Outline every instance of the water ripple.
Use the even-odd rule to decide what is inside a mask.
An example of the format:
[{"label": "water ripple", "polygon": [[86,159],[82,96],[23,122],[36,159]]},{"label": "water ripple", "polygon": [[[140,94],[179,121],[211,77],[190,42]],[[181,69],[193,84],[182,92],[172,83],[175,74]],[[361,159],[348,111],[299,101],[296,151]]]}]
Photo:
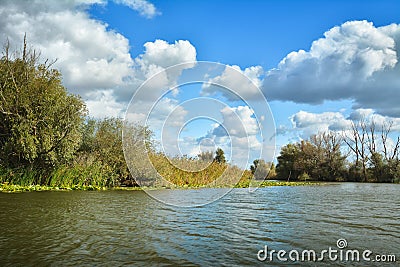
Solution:
[{"label": "water ripple", "polygon": [[[400,185],[338,183],[327,186],[279,187],[262,188],[250,194],[247,189],[235,189],[219,201],[205,206],[193,208],[175,208],[155,201],[140,191],[128,192],[111,191],[107,192],[48,192],[17,194],[0,194],[1,215],[0,220],[0,266],[22,265],[27,266],[58,265],[101,266],[216,266],[250,266],[267,264],[257,260],[257,252],[266,245],[272,249],[298,250],[313,249],[317,251],[331,247],[336,248],[337,239],[346,238],[350,249],[369,249],[379,253],[395,253],[400,259],[400,189]],[[197,197],[212,195],[219,189],[192,190]],[[302,262],[302,266],[330,266],[329,262]],[[159,192],[179,199],[181,191]],[[272,265],[279,266],[293,265],[297,263],[275,261]],[[344,262],[335,262],[335,266],[345,266]],[[366,265],[360,262],[359,266]]]}]

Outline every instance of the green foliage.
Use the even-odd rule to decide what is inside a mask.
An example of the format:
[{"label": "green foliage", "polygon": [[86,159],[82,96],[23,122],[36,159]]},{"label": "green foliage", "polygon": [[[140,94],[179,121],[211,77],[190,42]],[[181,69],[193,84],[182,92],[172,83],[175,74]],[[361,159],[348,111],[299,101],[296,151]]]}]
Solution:
[{"label": "green foliage", "polygon": [[215,156],[214,160],[218,163],[222,163],[222,164],[226,163],[225,155],[224,151],[220,148],[217,148],[216,153],[215,151]]},{"label": "green foliage", "polygon": [[[126,126],[121,119],[109,119],[97,120],[89,119],[81,126],[83,135],[80,147],[74,155],[74,158],[68,162],[51,169],[44,172],[38,169],[33,167],[29,169],[22,167],[18,168],[0,169],[0,182],[27,186],[32,185],[43,185],[66,188],[76,186],[92,186],[105,187],[103,186],[135,185],[134,179],[130,174],[125,161],[122,144],[122,128],[126,127],[128,133],[138,129],[136,126]],[[146,154],[143,150],[141,153]]]},{"label": "green foliage", "polygon": [[370,141],[374,146],[370,145],[370,153],[366,156],[361,157],[368,163],[368,166],[360,160],[351,163],[347,169],[346,157],[341,154],[341,139],[332,133],[324,133],[316,136],[311,136],[309,140],[287,145],[282,148],[280,156],[278,157],[277,176],[280,179],[304,180],[333,181],[344,181],[361,182],[365,181],[372,182],[399,182],[400,172],[400,162],[395,153],[388,159],[383,154],[376,152],[375,147],[375,139],[369,138]]},{"label": "green foliage", "polygon": [[141,185],[161,187],[201,187],[206,186],[213,187],[234,186],[240,179],[249,180],[250,177],[247,172],[242,170],[238,167],[227,164],[221,164],[215,161],[210,162],[184,157],[169,157],[162,153],[154,153],[148,153],[152,165],[157,172],[157,175],[149,175],[146,180],[139,179]]},{"label": "green foliage", "polygon": [[362,175],[362,167],[361,162],[353,162],[355,163],[351,164],[348,170],[347,181],[356,182],[361,182],[363,178]]},{"label": "green foliage", "polygon": [[280,179],[285,180],[285,179],[289,180],[291,179],[296,180],[299,174],[299,171],[295,167],[295,163],[298,158],[300,158],[300,149],[298,145],[290,144],[289,144],[281,148],[280,156],[277,157],[278,163],[276,168],[277,174],[277,178]]},{"label": "green foliage", "polygon": [[198,155],[199,160],[207,162],[209,162],[213,161],[214,158],[213,153],[214,152],[208,151],[204,152],[202,152],[199,154]]},{"label": "green foliage", "polygon": [[397,159],[389,159],[389,160],[387,163],[387,174],[390,180],[391,178],[393,183],[400,183],[400,161]]},{"label": "green foliage", "polygon": [[[62,85],[61,74],[46,63],[40,63],[35,52],[27,51],[25,41],[22,53],[10,55],[7,44],[0,62],[0,190],[13,191],[47,190],[51,188],[80,189],[92,190],[118,186],[136,186],[136,180],[142,185],[156,186],[199,187],[205,186],[216,187],[229,186],[248,187],[254,177],[259,180],[276,178],[286,180],[353,181],[400,182],[400,163],[399,158],[400,138],[398,138],[392,154],[388,153],[387,143],[390,126],[382,128],[381,135],[383,151],[377,152],[373,123],[368,131],[367,124],[353,125],[353,139],[343,139],[337,135],[329,132],[313,136],[308,140],[282,147],[276,170],[274,164],[259,159],[255,160],[249,171],[227,164],[224,151],[219,147],[215,152],[215,157],[211,151],[198,154],[198,160],[186,157],[169,157],[161,153],[156,152],[151,131],[146,127],[128,124],[118,118],[108,118],[100,120],[86,118],[86,109],[82,100],[77,96],[69,94]],[[354,163],[348,164],[341,151],[342,140],[346,143],[357,158]],[[273,185],[268,181],[263,181],[262,186]],[[279,185],[293,185],[288,182],[278,182]]]},{"label": "green foliage", "polygon": [[305,172],[301,174],[298,178],[299,181],[305,181],[310,180],[310,175],[309,177],[308,173]]},{"label": "green foliage", "polygon": [[[151,131],[148,128],[137,125],[132,125],[125,123],[122,119],[116,118],[107,118],[100,120],[88,119],[83,126],[83,134],[82,141],[75,160],[74,165],[85,166],[88,168],[97,170],[98,176],[106,177],[103,183],[107,186],[115,186],[124,185],[131,186],[136,185],[135,179],[140,179],[144,174],[139,171],[144,168],[144,164],[138,160],[137,154],[144,157],[142,158],[147,158],[147,150],[152,151]],[[132,171],[135,177],[131,176],[126,160],[135,166]],[[133,152],[136,155],[134,164],[129,159]],[[124,156],[124,149],[123,145],[125,145],[126,152]],[[124,129],[125,137],[121,136]],[[142,166],[137,166],[138,162]]]},{"label": "green foliage", "polygon": [[108,179],[110,184],[120,184],[121,180],[126,179],[129,175],[129,171],[126,165],[122,145],[122,131],[124,124],[121,119],[113,118],[106,118],[108,119],[98,120],[88,119],[83,128],[83,139],[78,154],[81,158],[86,156],[86,161],[91,163],[88,165],[93,165],[92,161],[93,161],[101,165],[103,170],[108,170]]},{"label": "green foliage", "polygon": [[270,179],[274,179],[276,176],[275,166],[273,162],[268,162],[268,163],[261,159],[257,159],[253,161],[253,165],[250,166],[250,170],[254,177],[258,180]]},{"label": "green foliage", "polygon": [[6,168],[25,167],[29,168],[34,167],[43,170],[47,170],[64,163],[73,158],[74,154],[80,143],[81,136],[80,127],[85,115],[86,110],[83,101],[77,96],[69,94],[66,89],[62,86],[60,73],[49,65],[38,62],[38,58],[34,52],[27,51],[25,42],[22,56],[10,56],[7,46],[0,61],[0,164]]},{"label": "green foliage", "polygon": [[334,181],[343,179],[345,168],[346,158],[341,154],[340,145],[340,139],[335,135],[331,133],[326,133],[316,136],[311,136],[309,140],[294,144],[289,144],[283,147],[278,158],[277,172],[277,176],[279,179],[298,180],[309,179],[323,181]]},{"label": "green foliage", "polygon": [[400,164],[399,160],[393,159],[386,160],[381,154],[375,152],[371,154],[370,161],[370,167],[368,170],[368,179],[369,181],[385,183],[396,182],[400,176]]}]

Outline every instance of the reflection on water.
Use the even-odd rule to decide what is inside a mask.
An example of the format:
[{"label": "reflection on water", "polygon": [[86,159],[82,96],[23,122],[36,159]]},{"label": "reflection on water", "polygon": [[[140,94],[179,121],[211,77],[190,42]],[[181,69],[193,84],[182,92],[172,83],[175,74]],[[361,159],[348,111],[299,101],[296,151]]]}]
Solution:
[{"label": "reflection on water", "polygon": [[[219,265],[265,265],[269,262],[257,261],[257,252],[266,245],[273,250],[312,249],[319,251],[331,247],[336,248],[336,239],[343,238],[347,239],[349,248],[362,250],[368,249],[381,254],[396,254],[400,259],[400,185],[386,184],[358,184],[346,183],[322,186],[288,187],[274,187],[261,189],[251,194],[247,189],[235,189],[219,201],[202,207],[192,208],[177,208],[159,203],[140,191],[72,192],[37,192],[17,194],[0,194],[0,264],[5,265],[108,265],[160,265],[212,266]],[[220,189],[202,189],[196,191],[196,197],[202,194],[206,197]],[[332,262],[309,263],[309,266],[333,265]],[[179,199],[181,191],[171,190],[167,192]],[[283,263],[275,262],[274,265],[287,266],[289,262]],[[336,267],[346,263],[335,262]]]}]

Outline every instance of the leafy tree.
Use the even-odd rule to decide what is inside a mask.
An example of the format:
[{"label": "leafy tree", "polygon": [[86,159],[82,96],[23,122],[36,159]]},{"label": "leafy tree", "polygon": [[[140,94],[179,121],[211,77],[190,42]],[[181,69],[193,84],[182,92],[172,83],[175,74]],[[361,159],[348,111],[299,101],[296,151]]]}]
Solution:
[{"label": "leafy tree", "polygon": [[[116,118],[107,118],[97,122],[94,133],[94,151],[97,155],[102,164],[109,166],[110,169],[113,170],[114,179],[122,179],[128,177],[129,173],[125,160],[122,147],[122,136],[123,120]],[[88,126],[90,127],[90,121]]]},{"label": "leafy tree", "polygon": [[292,144],[282,147],[281,154],[278,158],[278,163],[277,170],[279,179],[308,179],[328,181],[333,181],[343,179],[343,175],[345,172],[346,157],[342,155],[340,150],[341,140],[338,135],[331,133],[323,133],[323,134],[311,136],[309,140],[299,142],[301,143]]},{"label": "leafy tree", "polygon": [[318,169],[319,159],[321,158],[320,153],[321,151],[309,141],[300,141],[302,143],[296,144],[298,148],[299,152],[298,157],[295,159],[293,167],[298,173],[305,177],[312,177],[318,180],[319,176]]},{"label": "leafy tree", "polygon": [[254,160],[252,165],[250,166],[250,170],[253,175],[254,175],[259,164],[260,160],[261,159],[258,159]]},{"label": "leafy tree", "polygon": [[291,179],[296,180],[300,173],[299,172],[297,168],[295,168],[295,163],[297,158],[299,158],[300,152],[299,146],[294,144],[289,144],[281,148],[280,156],[277,157],[278,163],[276,169],[277,173],[277,177],[278,179],[289,180]]},{"label": "leafy tree", "polygon": [[[151,132],[147,129],[143,129],[137,125],[127,125],[121,118],[106,118],[101,120],[89,119],[85,122],[83,129],[83,135],[81,144],[78,154],[80,158],[92,159],[98,162],[103,166],[103,170],[108,171],[108,175],[109,179],[108,184],[117,185],[121,184],[131,185],[135,185],[134,179],[130,174],[125,158],[123,148],[123,142],[122,133],[124,128],[125,134],[126,148],[136,153],[147,157],[147,151],[145,151],[145,145],[140,148],[140,144],[146,144],[150,150],[151,145],[150,144]],[[138,132],[144,132],[146,135],[135,136],[133,135]],[[90,159],[86,163],[91,164]]]},{"label": "leafy tree", "polygon": [[153,159],[163,155],[161,153],[157,153],[155,149],[155,145],[152,139],[153,133],[147,126],[143,126],[139,124],[124,123],[123,144],[123,150],[126,162],[135,181],[140,185],[156,185],[159,176],[154,166]]},{"label": "leafy tree", "polygon": [[225,155],[224,151],[220,148],[217,148],[216,153],[215,151],[215,156],[214,160],[219,163],[226,163]]},{"label": "leafy tree", "polygon": [[265,161],[261,159],[257,159],[253,161],[253,165],[250,166],[250,170],[253,175],[254,175],[255,179],[270,179],[275,177],[276,175],[275,170],[275,166],[273,162],[265,162]]},{"label": "leafy tree", "polygon": [[344,176],[346,167],[346,157],[342,155],[341,148],[342,141],[342,137],[335,133],[329,132],[316,135],[310,136],[310,142],[315,146],[316,154],[315,152],[317,167],[312,173],[311,171],[312,178],[327,181],[331,181],[342,180]]},{"label": "leafy tree", "polygon": [[46,63],[39,63],[39,57],[35,52],[27,49],[25,40],[22,54],[15,53],[11,56],[7,43],[0,61],[0,164],[4,167],[33,167],[46,170],[65,162],[72,158],[81,141],[81,127],[86,111],[84,102],[77,96],[69,94],[62,84],[62,79],[59,71],[51,68],[51,64]]},{"label": "leafy tree", "polygon": [[199,160],[207,162],[212,162],[213,160],[213,153],[210,151],[205,151],[207,152],[202,152],[199,154],[198,155]]},{"label": "leafy tree", "polygon": [[390,183],[391,182],[400,183],[400,163],[399,159],[389,159],[387,164],[388,180],[391,179]]}]

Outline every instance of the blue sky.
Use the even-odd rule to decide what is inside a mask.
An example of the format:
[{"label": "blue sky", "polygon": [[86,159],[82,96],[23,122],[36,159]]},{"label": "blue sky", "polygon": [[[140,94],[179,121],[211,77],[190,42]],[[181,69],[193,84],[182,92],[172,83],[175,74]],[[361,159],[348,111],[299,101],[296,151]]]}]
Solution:
[{"label": "blue sky", "polygon": [[[96,0],[17,2],[9,0],[0,4],[0,39],[4,42],[7,38],[16,46],[20,44],[25,31],[33,47],[41,50],[44,57],[57,60],[55,66],[62,71],[65,85],[71,93],[80,94],[87,104],[91,115],[95,117],[123,116],[133,94],[146,79],[172,65],[192,61],[211,61],[233,66],[238,75],[248,75],[251,81],[258,86],[268,101],[275,121],[277,134],[265,133],[276,137],[277,150],[286,143],[306,138],[311,134],[329,130],[344,131],[355,118],[363,118],[383,124],[393,122],[395,131],[400,131],[400,109],[397,104],[400,94],[400,68],[398,64],[400,47],[400,1],[393,0],[371,1],[283,1],[194,1]],[[197,154],[198,140],[210,140],[220,147],[226,140],[217,134],[218,123],[205,119],[185,125],[191,112],[183,107],[177,108],[183,101],[197,97],[212,97],[227,104],[246,129],[264,125],[256,111],[244,109],[244,102],[231,100],[229,96],[214,88],[204,89],[199,85],[185,88],[178,88],[160,101],[159,109],[153,112],[154,129],[160,137],[159,123],[166,119],[166,114],[176,113],[176,121],[186,126],[179,140],[185,154]],[[194,67],[190,65],[167,77],[162,90],[149,89],[143,97],[161,94],[176,85],[180,75]],[[257,106],[257,94],[251,93],[245,85],[239,85],[233,76],[225,75],[232,81],[227,85],[238,84],[238,92],[252,103]],[[228,109],[215,115],[227,127],[237,128]],[[251,133],[252,143],[262,142],[261,130],[257,133]],[[215,76],[213,81],[222,81],[223,70]],[[141,116],[139,107],[135,107],[136,117]],[[257,144],[267,150],[271,144]],[[251,157],[256,157],[257,153],[252,150]]]},{"label": "blue sky", "polygon": [[162,39],[171,43],[177,40],[188,40],[196,47],[199,60],[214,61],[244,67],[256,65],[261,65],[267,69],[275,67],[288,53],[302,49],[309,49],[311,42],[323,36],[324,32],[335,26],[351,20],[365,20],[372,21],[377,26],[399,22],[400,2],[395,0],[389,1],[372,1],[368,0],[354,1],[343,0],[339,1],[309,0],[298,1],[294,0],[256,1],[182,1],[152,1],[162,14],[151,19],[145,19],[129,8],[111,2],[106,6],[93,6],[90,10],[91,17],[107,22],[111,28],[121,33],[131,40],[131,52],[134,57],[143,53],[143,43],[158,39]]}]

